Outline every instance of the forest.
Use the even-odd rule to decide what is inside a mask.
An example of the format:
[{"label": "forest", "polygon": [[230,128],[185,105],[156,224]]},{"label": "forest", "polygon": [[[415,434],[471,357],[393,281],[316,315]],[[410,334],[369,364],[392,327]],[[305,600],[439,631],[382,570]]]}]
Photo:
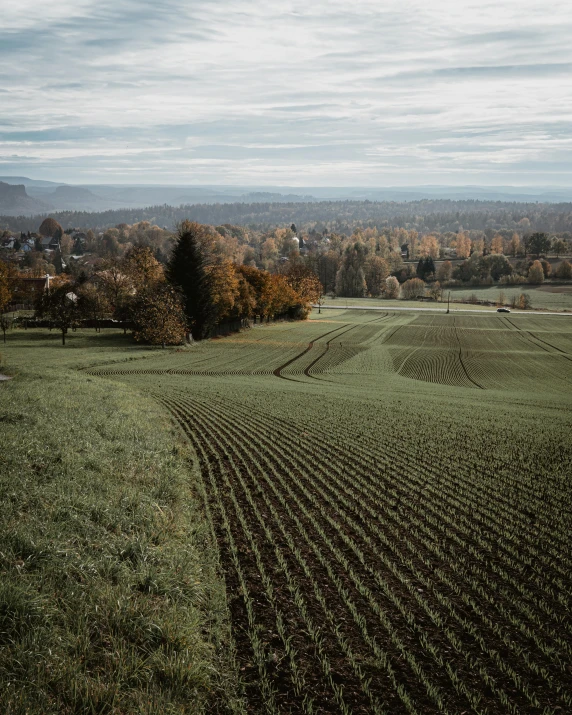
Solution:
[{"label": "forest", "polygon": [[[284,203],[275,202],[263,203],[202,204],[174,206],[162,205],[138,209],[127,209],[98,212],[81,212],[67,211],[50,213],[64,228],[87,227],[102,230],[123,223],[132,224],[145,220],[172,230],[183,220],[187,219],[212,225],[231,224],[264,229],[294,223],[304,229],[328,230],[348,235],[357,227],[384,228],[390,226],[416,230],[421,232],[498,229],[572,233],[572,203],[530,203],[466,200],[455,201],[442,199],[405,202],[335,201]],[[44,216],[0,216],[0,227],[15,231],[34,231]]]}]

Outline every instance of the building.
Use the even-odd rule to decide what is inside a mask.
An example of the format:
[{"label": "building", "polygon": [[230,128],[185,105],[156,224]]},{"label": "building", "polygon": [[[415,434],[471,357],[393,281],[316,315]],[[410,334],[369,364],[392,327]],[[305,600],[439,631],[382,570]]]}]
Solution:
[{"label": "building", "polygon": [[20,309],[23,310],[28,309],[32,309],[37,298],[42,295],[45,290],[49,289],[50,280],[51,276],[47,275],[40,277],[20,278],[14,290],[12,300],[12,310]]}]

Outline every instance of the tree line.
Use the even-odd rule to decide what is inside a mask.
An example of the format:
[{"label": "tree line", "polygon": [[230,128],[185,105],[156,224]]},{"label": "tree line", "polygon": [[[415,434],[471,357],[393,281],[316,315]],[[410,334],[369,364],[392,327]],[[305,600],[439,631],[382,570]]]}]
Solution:
[{"label": "tree line", "polygon": [[[234,224],[262,230],[294,223],[306,230],[312,229],[333,231],[349,235],[356,227],[381,229],[390,226],[416,230],[420,232],[442,232],[464,230],[513,230],[521,233],[540,231],[551,233],[568,233],[572,238],[572,203],[536,203],[464,200],[429,199],[407,202],[383,201],[338,201],[201,204],[174,206],[162,205],[143,208],[111,210],[100,212],[63,211],[50,213],[65,229],[80,226],[103,230],[123,223],[130,224],[146,221],[173,230],[179,223],[187,218],[210,225]],[[0,227],[15,231],[33,231],[44,216],[27,217],[0,216]]]},{"label": "tree line", "polygon": [[121,258],[113,257],[101,261],[90,275],[84,272],[75,277],[62,273],[53,280],[49,290],[45,291],[35,304],[36,318],[49,320],[52,325],[61,331],[63,345],[68,331],[85,320],[91,320],[95,326],[106,317],[132,326],[135,339],[152,344],[174,345],[183,343],[187,339],[201,340],[211,336],[216,327],[228,323],[237,324],[249,319],[269,320],[278,318],[305,319],[310,312],[311,304],[319,299],[323,288],[314,273],[301,262],[291,262],[279,273],[271,274],[254,266],[235,263],[218,254],[215,233],[211,227],[184,220],[179,228],[169,260],[164,267],[155,257],[148,246],[132,246]]}]

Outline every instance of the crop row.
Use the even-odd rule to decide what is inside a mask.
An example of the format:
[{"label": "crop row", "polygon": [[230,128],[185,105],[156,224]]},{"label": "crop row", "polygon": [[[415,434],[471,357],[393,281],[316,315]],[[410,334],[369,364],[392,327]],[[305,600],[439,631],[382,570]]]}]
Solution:
[{"label": "crop row", "polygon": [[[566,566],[559,571],[546,559],[536,580],[531,569],[529,586],[519,568],[536,555],[532,538],[529,558],[506,537],[503,507],[488,499],[474,522],[471,511],[485,495],[476,485],[433,480],[423,464],[408,459],[395,444],[359,443],[325,439],[305,427],[304,444],[290,436],[292,425],[231,403],[187,397],[181,391],[167,401],[199,451],[217,489],[219,519],[235,542],[247,537],[252,571],[241,565],[247,557],[240,549],[236,557],[249,592],[259,593],[261,581],[271,595],[284,588],[291,594],[298,593],[298,610],[289,630],[293,597],[279,606],[267,597],[263,605],[254,599],[262,623],[280,616],[285,638],[296,638],[298,657],[282,649],[294,692],[302,687],[295,673],[320,672],[332,700],[341,707],[389,708],[389,712],[457,712],[458,706],[476,712],[550,712],[552,705],[571,707],[566,671],[571,653],[560,614],[566,612],[550,582],[566,586]],[[310,617],[310,634],[321,609],[328,634],[320,646],[310,646],[300,634],[300,621]],[[328,680],[326,663],[336,662],[336,653],[343,653],[346,664],[336,665],[352,695],[349,700]],[[269,665],[261,682],[275,691],[273,702],[280,711],[283,696]],[[371,683],[362,664],[376,662]],[[279,563],[278,552],[289,570],[270,568],[270,563]],[[269,658],[263,647],[258,660]]]}]

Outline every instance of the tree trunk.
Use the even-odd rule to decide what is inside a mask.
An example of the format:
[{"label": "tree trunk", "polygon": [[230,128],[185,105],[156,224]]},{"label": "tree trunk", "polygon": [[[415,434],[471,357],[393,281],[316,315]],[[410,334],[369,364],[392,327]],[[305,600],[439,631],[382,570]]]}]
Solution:
[{"label": "tree trunk", "polygon": [[62,345],[65,346],[65,333],[66,333],[65,329],[62,329]]}]

